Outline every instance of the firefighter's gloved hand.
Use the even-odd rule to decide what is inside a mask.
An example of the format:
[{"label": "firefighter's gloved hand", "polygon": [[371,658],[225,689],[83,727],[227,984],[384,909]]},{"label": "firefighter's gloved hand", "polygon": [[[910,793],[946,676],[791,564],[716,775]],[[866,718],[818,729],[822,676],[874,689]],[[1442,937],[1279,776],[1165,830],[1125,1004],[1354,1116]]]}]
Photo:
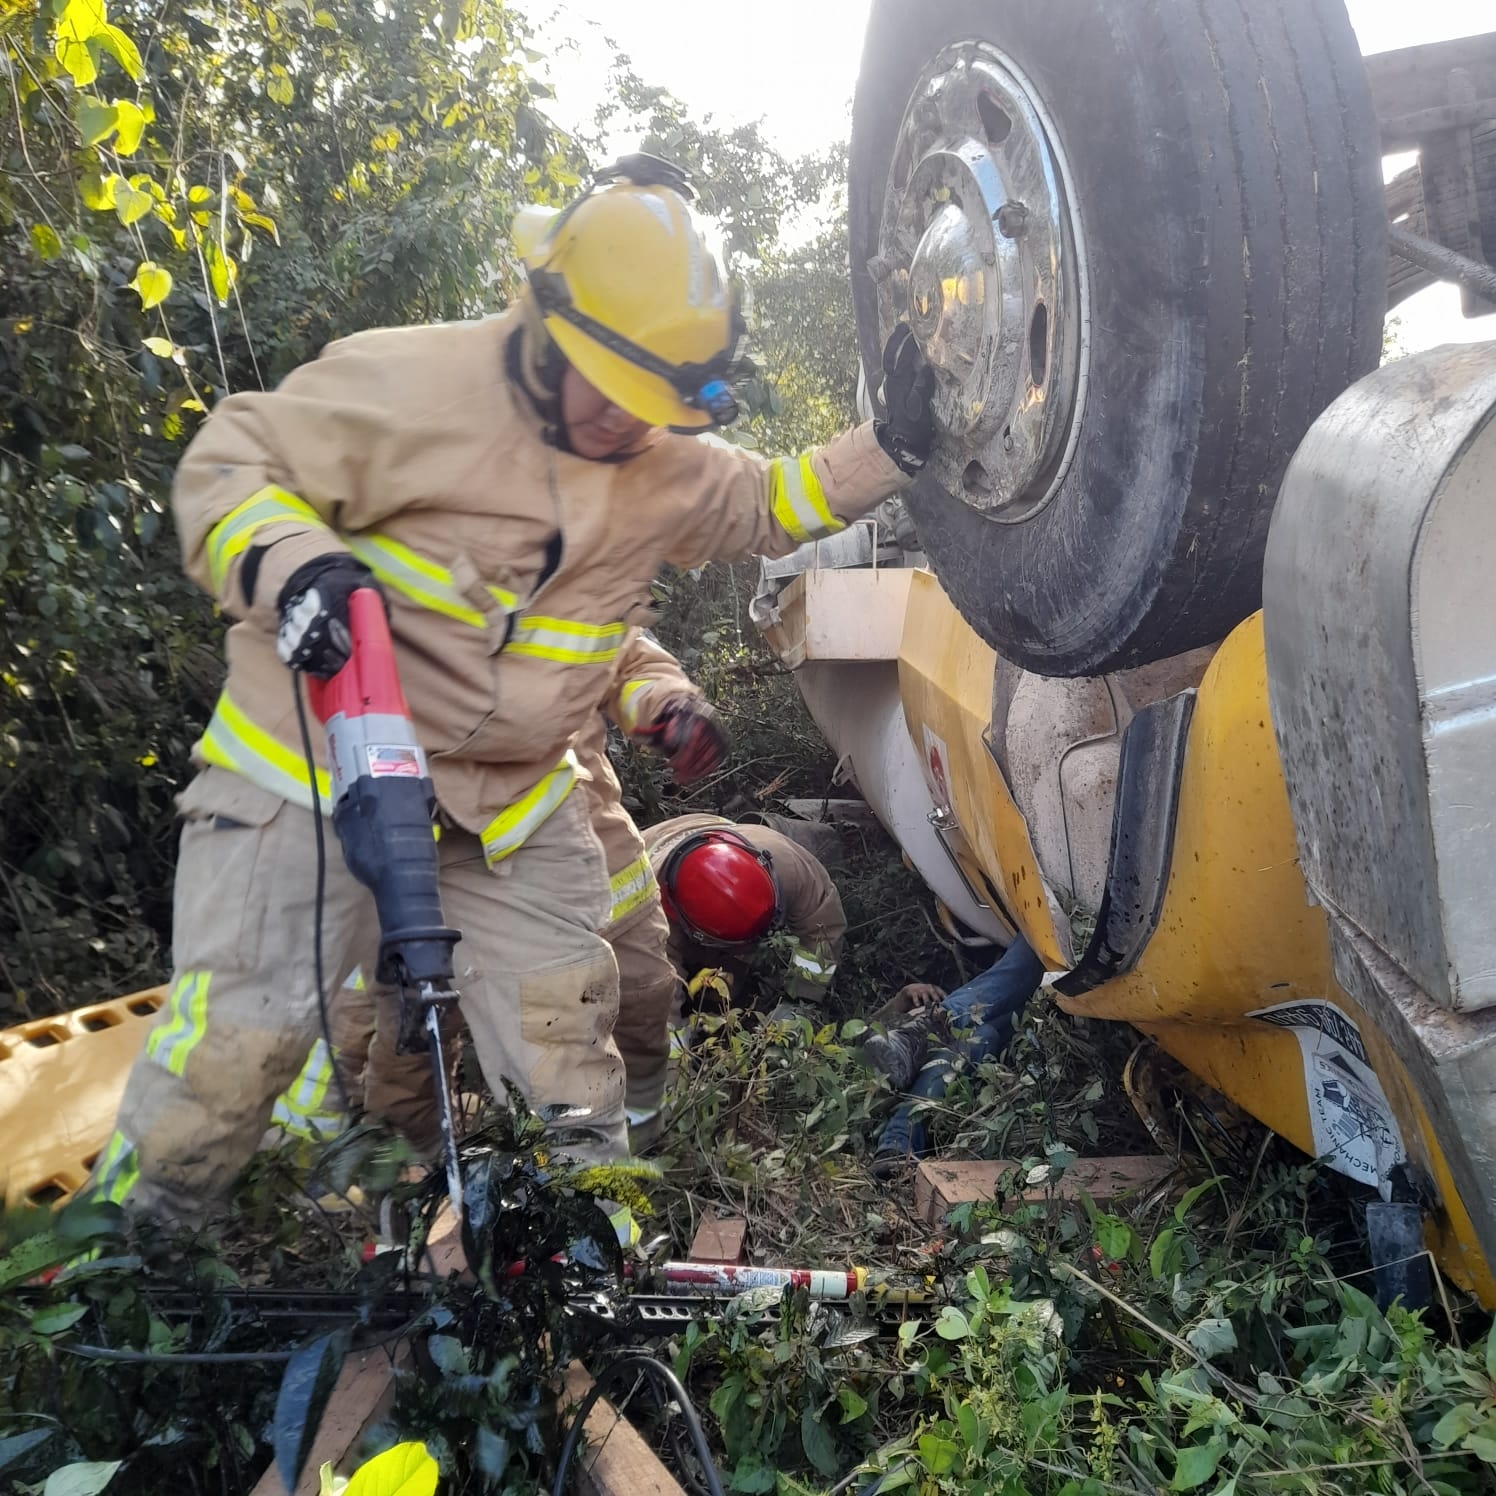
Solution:
[{"label": "firefighter's gloved hand", "polygon": [[345,552],[316,557],[296,569],[283,587],[278,600],[279,624],[276,649],[280,659],[292,669],[326,680],[335,675],[349,661],[352,645],[349,621],[349,597],[361,587],[379,588],[368,568]]},{"label": "firefighter's gloved hand", "polygon": [[898,324],[890,336],[883,351],[883,400],[887,419],[875,422],[874,433],[881,447],[904,472],[912,476],[921,471],[929,456],[935,439],[935,422],[932,404],[936,379],[907,322]]},{"label": "firefighter's gloved hand", "polygon": [[645,735],[666,758],[678,784],[685,786],[694,783],[713,771],[724,761],[729,747],[728,735],[714,709],[704,701],[692,699],[667,703]]}]

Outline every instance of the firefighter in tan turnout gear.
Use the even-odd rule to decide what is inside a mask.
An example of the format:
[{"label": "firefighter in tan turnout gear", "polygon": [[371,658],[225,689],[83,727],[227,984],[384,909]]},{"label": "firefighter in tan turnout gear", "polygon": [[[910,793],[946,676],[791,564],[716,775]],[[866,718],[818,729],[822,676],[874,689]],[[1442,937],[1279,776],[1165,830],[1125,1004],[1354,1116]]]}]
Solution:
[{"label": "firefighter in tan turnout gear", "polygon": [[485,1077],[497,1092],[508,1076],[541,1114],[563,1118],[572,1155],[604,1159],[626,1152],[623,1067],[612,1034],[618,1003],[617,964],[600,932],[612,903],[604,857],[578,784],[574,739],[595,717],[603,683],[661,565],[786,553],[807,539],[836,531],[898,489],[922,462],[933,437],[932,376],[901,338],[885,355],[889,421],[860,427],[810,454],[767,461],[683,435],[735,417],[729,382],[740,332],[734,304],[691,217],[684,178],[647,158],[630,158],[562,213],[516,226],[530,282],[517,307],[497,319],[367,332],[334,343],[271,392],[235,394],[219,402],[179,466],[173,501],[187,569],[229,616],[227,685],[194,755],[201,771],[183,795],[170,994],[127,1085],[114,1133],[94,1166],[94,1193],[164,1217],[198,1221],[229,1188],[319,1034],[312,925],[318,915],[330,991],[357,965],[372,971],[378,931],[371,898],[332,851],[318,889],[312,784],[327,810],[327,775],[303,754],[292,669],[328,678],[348,659],[348,596],[374,577],[387,600],[401,681],[436,785],[444,917],[465,935],[455,954],[463,1014]]},{"label": "firefighter in tan turnout gear", "polygon": [[[614,952],[620,979],[620,1006],[614,1034],[626,1072],[626,1112],[633,1145],[644,1147],[658,1132],[668,1053],[669,1026],[685,986],[669,955],[670,933],[645,840],[623,803],[622,789],[606,750],[609,721],[631,738],[661,751],[681,785],[696,781],[722,761],[727,741],[702,693],[673,656],[643,631],[632,630],[615,666],[603,706],[575,741],[593,829],[603,848],[610,889],[608,921],[601,933]],[[332,1025],[339,1076],[361,1111],[394,1124],[420,1150],[433,1156],[439,1145],[439,1122],[427,1056],[397,1054],[390,1038],[395,1020],[394,993],[360,983],[339,993]],[[306,1138],[330,1137],[346,1124],[325,1043],[317,1042],[300,1077],[277,1105],[276,1120],[285,1131]]]}]

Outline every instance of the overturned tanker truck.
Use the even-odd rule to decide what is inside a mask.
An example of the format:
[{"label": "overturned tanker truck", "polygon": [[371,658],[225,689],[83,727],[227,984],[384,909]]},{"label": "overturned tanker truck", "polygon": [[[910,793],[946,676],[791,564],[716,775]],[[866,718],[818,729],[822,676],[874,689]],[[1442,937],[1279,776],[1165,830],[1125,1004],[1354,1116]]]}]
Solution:
[{"label": "overturned tanker truck", "polygon": [[[849,221],[857,334],[870,381],[892,326],[907,320],[937,375],[938,451],[913,489],[869,522],[764,567],[754,614],[858,788],[937,895],[953,936],[1001,946],[1020,933],[1045,963],[1052,997],[1071,1013],[1125,1022],[1285,1138],[1421,1218],[1427,1241],[1450,1276],[1496,1306],[1496,496],[1496,342],[1438,349],[1381,366],[1385,311],[1437,278],[1459,283],[1467,317],[1496,307],[1496,34],[1362,58],[1342,0],[874,0],[854,109]],[[1383,158],[1404,151],[1414,162],[1386,182]]]}]

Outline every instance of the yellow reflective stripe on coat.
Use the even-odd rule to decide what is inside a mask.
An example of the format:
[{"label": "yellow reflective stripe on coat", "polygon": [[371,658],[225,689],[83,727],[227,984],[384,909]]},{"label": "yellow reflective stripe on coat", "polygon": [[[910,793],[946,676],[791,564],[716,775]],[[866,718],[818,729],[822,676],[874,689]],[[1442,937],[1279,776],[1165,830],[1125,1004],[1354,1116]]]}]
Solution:
[{"label": "yellow reflective stripe on coat", "polygon": [[622,688],[619,695],[620,726],[628,733],[632,734],[638,730],[640,725],[637,703],[639,695],[651,685],[650,680],[634,680],[626,683]]},{"label": "yellow reflective stripe on coat", "polygon": [[341,1131],[345,1121],[341,1108],[326,1106],[334,1077],[333,1058],[324,1039],[317,1039],[301,1072],[291,1087],[278,1098],[273,1109],[271,1121],[293,1135],[312,1141],[320,1141]]},{"label": "yellow reflective stripe on coat", "polygon": [[647,851],[610,878],[612,901],[608,918],[610,924],[621,920],[647,903],[654,894],[657,882]]},{"label": "yellow reflective stripe on coat", "polygon": [[607,664],[617,659],[627,628],[621,622],[595,625],[524,612],[520,617],[511,635],[506,652],[570,664]]},{"label": "yellow reflective stripe on coat", "polygon": [[775,459],[770,465],[770,502],[774,517],[791,536],[800,543],[829,536],[846,527],[832,514],[808,453],[795,458]]},{"label": "yellow reflective stripe on coat", "polygon": [[642,1231],[630,1208],[620,1205],[609,1211],[608,1218],[614,1230],[619,1246],[627,1250],[637,1245],[642,1237]]},{"label": "yellow reflective stripe on coat", "polygon": [[[373,532],[342,534],[341,538],[351,553],[365,564],[380,582],[417,605],[477,628],[486,627],[488,620],[484,614],[473,606],[455,584],[451,571],[392,538]],[[518,600],[515,594],[503,588],[489,586],[485,590],[510,613],[517,607]]]},{"label": "yellow reflective stripe on coat", "polygon": [[93,1198],[117,1205],[122,1203],[139,1178],[140,1168],[136,1149],[121,1132],[115,1130],[95,1167],[95,1182],[90,1192]]},{"label": "yellow reflective stripe on coat", "polygon": [[518,850],[565,800],[575,784],[579,761],[569,748],[558,766],[547,774],[525,795],[494,818],[482,832],[480,838],[488,865],[492,867]]},{"label": "yellow reflective stripe on coat", "polygon": [[818,985],[829,985],[836,969],[835,963],[823,961],[810,950],[797,943],[791,948],[791,963],[796,977]]},{"label": "yellow reflective stripe on coat", "polygon": [[[278,741],[272,734],[254,722],[223,692],[197,750],[205,762],[240,773],[255,784],[304,809],[312,809],[311,782],[303,756]],[[318,767],[316,781],[322,814],[331,815],[331,783],[326,771]]]},{"label": "yellow reflective stripe on coat", "polygon": [[172,988],[164,1014],[152,1028],[145,1047],[146,1056],[176,1077],[182,1077],[190,1054],[204,1036],[207,1024],[207,1000],[211,974],[207,971],[186,971],[180,975]]},{"label": "yellow reflective stripe on coat", "polygon": [[316,511],[298,496],[276,485],[269,485],[258,490],[234,509],[210,530],[206,542],[210,571],[216,589],[220,588],[231,564],[250,544],[256,532],[267,526],[289,522],[328,528]]}]

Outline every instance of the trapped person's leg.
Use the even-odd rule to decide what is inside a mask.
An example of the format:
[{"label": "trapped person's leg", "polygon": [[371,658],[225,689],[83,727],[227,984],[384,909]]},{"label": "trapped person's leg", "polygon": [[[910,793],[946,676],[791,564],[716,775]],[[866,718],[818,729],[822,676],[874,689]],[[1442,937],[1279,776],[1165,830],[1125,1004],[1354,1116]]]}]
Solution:
[{"label": "trapped person's leg", "polygon": [[455,954],[461,1005],[485,1079],[499,1096],[513,1083],[536,1113],[554,1113],[558,1130],[577,1134],[568,1154],[594,1162],[627,1157],[623,1063],[612,1035],[618,1010],[618,973],[612,950],[598,932],[612,904],[602,847],[591,827],[584,796],[574,792],[517,851],[490,871],[475,836],[447,831],[441,842],[444,917],[464,934]]},{"label": "trapped person's leg", "polygon": [[943,1098],[960,1062],[973,1066],[997,1053],[1011,1036],[1017,1018],[1044,976],[1043,964],[1019,934],[993,966],[947,996],[940,1006],[951,1027],[968,1031],[950,1048],[940,1048],[927,1058],[910,1089],[911,1100],[902,1103],[885,1124],[874,1157],[891,1162],[903,1157],[922,1157],[927,1147],[924,1124],[914,1114],[917,1101]]},{"label": "trapped person's leg", "polygon": [[[313,816],[222,769],[208,769],[184,794],[182,836],[174,890],[174,975],[169,996],[129,1077],[113,1135],[95,1165],[89,1189],[134,1211],[189,1225],[200,1224],[231,1187],[266,1130],[276,1098],[296,1076],[319,1033],[312,938],[317,879]],[[370,937],[374,919],[372,900],[347,872],[329,826],[322,917],[326,983],[336,991]]]},{"label": "trapped person's leg", "polygon": [[613,949],[619,972],[620,996],[615,1038],[626,1069],[626,1108],[632,1145],[637,1152],[658,1138],[663,1126],[662,1107],[670,1056],[670,1031],[684,995],[684,984],[667,955],[669,926],[656,893],[644,906],[602,932]]}]

